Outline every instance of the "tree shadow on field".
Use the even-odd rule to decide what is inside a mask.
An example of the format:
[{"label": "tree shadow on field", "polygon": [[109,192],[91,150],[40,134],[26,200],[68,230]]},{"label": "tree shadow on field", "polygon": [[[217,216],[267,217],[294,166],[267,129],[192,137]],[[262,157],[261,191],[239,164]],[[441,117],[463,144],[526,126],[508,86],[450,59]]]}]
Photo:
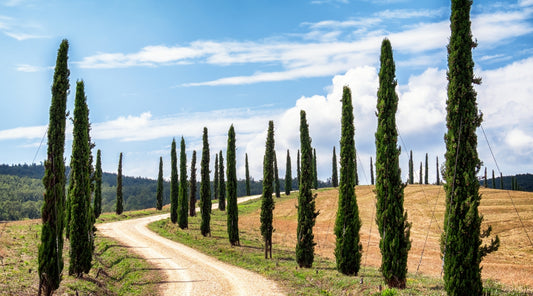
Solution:
[{"label": "tree shadow on field", "polygon": [[143,286],[152,284],[157,285],[173,283],[182,283],[184,284],[189,283],[202,282],[205,280],[191,280],[189,281],[157,281],[149,282],[151,281],[146,282],[134,283],[131,285],[139,286]]},{"label": "tree shadow on field", "polygon": [[108,244],[110,245],[106,245],[100,252],[94,254],[101,256],[103,254],[108,250],[112,248],[129,248],[127,249],[134,248],[139,248],[137,247],[132,247],[124,245],[118,244]]}]

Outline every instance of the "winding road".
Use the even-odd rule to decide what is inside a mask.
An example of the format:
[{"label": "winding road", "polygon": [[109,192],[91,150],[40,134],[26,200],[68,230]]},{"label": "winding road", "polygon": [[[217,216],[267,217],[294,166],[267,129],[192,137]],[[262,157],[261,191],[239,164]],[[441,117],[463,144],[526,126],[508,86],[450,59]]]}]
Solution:
[{"label": "winding road", "polygon": [[[117,241],[129,248],[164,272],[166,279],[161,285],[161,295],[284,295],[282,291],[274,281],[269,280],[258,274],[220,261],[184,245],[162,237],[147,228],[149,223],[169,217],[169,213],[148,217],[101,224],[96,226],[101,234]],[[238,199],[238,203],[259,197],[257,196],[251,196]]]}]

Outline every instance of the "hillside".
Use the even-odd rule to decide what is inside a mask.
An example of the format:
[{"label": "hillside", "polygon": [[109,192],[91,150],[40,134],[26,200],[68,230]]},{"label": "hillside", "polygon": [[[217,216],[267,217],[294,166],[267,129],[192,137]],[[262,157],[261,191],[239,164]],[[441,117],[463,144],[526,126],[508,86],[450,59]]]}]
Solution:
[{"label": "hillside", "polygon": [[[497,177],[494,179],[495,189],[501,189],[501,181],[503,181],[503,189],[508,190],[512,190],[512,177],[516,178],[518,186],[520,191],[524,191],[533,192],[533,174],[520,174],[513,176],[503,176],[503,178]],[[493,179],[488,175],[487,184],[488,188],[493,188]],[[481,186],[484,186],[484,180],[480,181]]]},{"label": "hillside", "polygon": [[[483,197],[479,209],[484,218],[483,228],[491,223],[494,233],[500,235],[501,247],[498,251],[486,257],[483,262],[483,278],[496,280],[510,286],[533,286],[533,249],[528,240],[510,200],[511,195],[530,237],[533,237],[533,193],[487,189],[481,188]],[[413,273],[418,272],[439,277],[441,272],[440,243],[445,205],[445,194],[442,186],[428,185],[410,185],[405,188],[405,207],[408,213],[408,219],[412,224],[411,233],[412,247],[409,254],[408,271]],[[360,233],[363,246],[363,266],[379,267],[381,260],[379,248],[379,236],[375,222],[375,201],[374,186],[356,186],[356,192],[362,225]],[[316,208],[320,211],[314,230],[316,245],[315,252],[327,258],[334,259],[335,236],[333,232],[336,216],[338,193],[337,189],[319,190],[316,201]],[[273,242],[294,248],[296,240],[297,212],[295,198],[276,203],[274,213],[274,227]],[[242,217],[238,223],[242,232],[255,232],[259,235],[259,209],[254,214]]]}]

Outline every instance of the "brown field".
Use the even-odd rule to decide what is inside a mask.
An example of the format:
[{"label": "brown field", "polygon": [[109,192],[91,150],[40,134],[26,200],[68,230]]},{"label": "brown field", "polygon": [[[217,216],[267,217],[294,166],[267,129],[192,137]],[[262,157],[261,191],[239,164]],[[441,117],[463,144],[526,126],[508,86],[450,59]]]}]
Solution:
[{"label": "brown field", "polygon": [[[486,257],[482,262],[483,270],[482,275],[484,279],[491,279],[511,287],[533,287],[533,247],[527,237],[511,201],[511,196],[530,238],[533,239],[533,193],[527,192],[498,190],[481,188],[482,199],[479,211],[484,217],[483,228],[490,224],[493,228],[493,234],[499,235],[501,243],[500,249]],[[412,223],[411,234],[412,245],[408,260],[408,270],[411,274],[416,272],[439,277],[441,272],[440,247],[439,243],[445,208],[445,194],[442,186],[428,185],[410,185],[405,188],[405,207],[408,213],[408,220]],[[356,186],[356,193],[362,225],[360,234],[363,247],[362,268],[361,272],[364,276],[364,266],[368,265],[379,267],[381,260],[379,248],[379,236],[375,222],[375,201],[374,186]],[[337,208],[338,192],[335,188],[331,190],[319,190],[315,207],[320,211],[314,230],[316,245],[315,252],[324,257],[334,259],[335,236],[333,231]],[[296,199],[276,203],[274,214],[274,226],[273,243],[295,247],[297,219]],[[249,232],[259,232],[260,224],[259,218],[260,210],[256,210],[253,214],[240,217],[239,226],[241,230]]]}]

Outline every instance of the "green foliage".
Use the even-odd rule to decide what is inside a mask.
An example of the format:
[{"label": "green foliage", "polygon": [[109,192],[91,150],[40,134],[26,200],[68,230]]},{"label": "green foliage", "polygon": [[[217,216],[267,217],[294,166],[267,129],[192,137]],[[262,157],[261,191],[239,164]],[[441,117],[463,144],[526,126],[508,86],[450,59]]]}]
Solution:
[{"label": "green foliage", "polygon": [[438,155],[436,158],[436,185],[440,185],[440,173],[439,168]]},{"label": "green foliage", "polygon": [[196,152],[194,149],[192,156],[191,167],[191,171],[189,187],[190,188],[189,195],[189,215],[192,217],[196,216],[196,198],[197,200],[196,193],[197,189],[196,174]]},{"label": "green foliage", "polygon": [[185,142],[183,137],[181,138],[180,157],[180,182],[179,186],[178,207],[178,224],[181,229],[189,228],[188,227],[188,192],[187,167],[187,164],[185,148]]},{"label": "green foliage", "polygon": [[178,200],[179,192],[178,177],[177,162],[177,158],[176,143],[174,138],[171,145],[171,170],[170,193],[170,205],[171,203],[170,215],[172,223],[177,223],[178,217]]},{"label": "green foliage", "polygon": [[[77,277],[81,277],[83,273],[88,273],[92,265],[92,252],[94,248],[94,240],[93,228],[94,220],[93,213],[90,208],[91,194],[90,158],[89,127],[89,112],[84,91],[84,81],[78,81],[76,91],[74,114],[73,139],[71,161],[71,177],[68,195],[69,195],[69,208],[66,210],[70,211],[69,229],[70,249],[69,253],[70,257],[69,274]],[[121,167],[121,161],[119,164],[119,172]]]},{"label": "green foliage", "polygon": [[69,44],[65,38],[59,48],[57,56],[52,88],[52,96],[49,114],[48,143],[47,159],[45,163],[45,171],[43,182],[45,188],[44,201],[42,209],[42,222],[41,243],[39,247],[38,268],[40,285],[43,289],[45,295],[49,295],[60,286],[63,264],[62,255],[63,243],[65,185],[66,181],[65,174],[64,153],[66,117],[66,105],[69,86],[68,52]]},{"label": "green foliage", "polygon": [[422,162],[420,162],[419,177],[419,184],[423,184],[423,166]]},{"label": "green foliage", "polygon": [[94,212],[95,218],[98,218],[99,216],[102,212],[102,177],[101,156],[101,151],[99,148],[97,151],[97,156],[95,174],[94,178],[95,180],[94,204]]},{"label": "green foliage", "polygon": [[217,200],[219,199],[219,194],[220,196],[219,189],[219,166],[218,153],[216,153],[215,156],[215,168],[213,185],[214,199]]},{"label": "green foliage", "polygon": [[163,170],[163,160],[161,156],[160,158],[159,167],[157,184],[156,201],[156,209],[158,210],[162,210],[163,204],[163,193],[164,189]]},{"label": "green foliage", "polygon": [[265,259],[269,259],[268,254],[272,259],[272,234],[274,230],[272,221],[273,219],[274,201],[272,197],[273,191],[272,187],[274,178],[273,165],[275,149],[274,148],[275,144],[274,137],[274,128],[273,121],[269,121],[269,125],[268,130],[265,148],[265,153],[263,163],[263,187],[260,219],[261,225],[261,234],[264,241]]},{"label": "green foliage", "polygon": [[[397,145],[396,113],[398,104],[398,97],[395,91],[396,84],[395,75],[395,68],[391,45],[389,39],[384,39],[381,48],[381,68],[379,74],[379,83],[377,109],[378,124],[375,136],[376,140],[376,220],[381,238],[379,244],[382,257],[381,272],[388,286],[404,289],[406,285],[408,251],[410,250],[410,225],[407,221],[407,214],[404,210],[403,204],[404,200],[404,185],[401,180],[401,171],[399,165],[399,159],[400,151]],[[420,183],[422,183],[422,162],[420,168]]]},{"label": "green foliage", "polygon": [[428,155],[426,152],[425,163],[425,173],[424,184],[429,184],[428,175]]},{"label": "green foliage", "polygon": [[341,132],[340,151],[340,165],[339,198],[338,207],[334,230],[336,237],[335,255],[337,268],[341,273],[349,275],[357,275],[360,268],[361,262],[362,245],[360,241],[359,233],[361,226],[355,192],[355,160],[354,122],[351,92],[346,85],[343,89],[342,106]]},{"label": "green foliage", "polygon": [[300,151],[298,148],[297,153],[297,186],[299,189],[299,185],[301,177],[301,170],[300,166],[301,168],[300,161]]},{"label": "green foliage", "polygon": [[311,147],[311,139],[309,135],[309,130],[305,111],[300,110],[300,139],[302,155],[301,164],[301,179],[299,188],[298,207],[297,241],[296,246],[296,261],[300,267],[311,268],[314,260],[314,246],[315,246],[313,230],[318,212],[315,212],[315,200],[316,196],[313,196],[311,191],[313,184],[316,180],[313,172],[316,167],[316,151],[313,158],[313,151]]},{"label": "green foliage", "polygon": [[223,163],[224,161],[222,151],[221,149],[219,152],[219,172],[218,177],[219,175],[218,182],[218,193],[219,191],[218,198],[219,199],[218,206],[219,210],[224,211],[225,211],[226,205],[226,187],[224,173],[224,167]]},{"label": "green foliage", "polygon": [[208,132],[207,127],[204,127],[203,134],[203,144],[201,164],[201,174],[200,197],[200,201],[201,219],[202,217],[201,226],[201,232],[204,237],[211,234],[210,226],[211,204],[210,179],[209,162],[210,158],[209,155]]},{"label": "green foliage", "polygon": [[332,166],[332,178],[331,176],[332,187],[338,187],[338,174],[337,163],[337,159],[336,155],[335,146],[333,147]]},{"label": "green foliage", "polygon": [[280,196],[280,184],[278,171],[277,160],[276,152],[274,150],[273,154],[274,164],[273,162],[274,170],[274,188],[275,196],[279,198]]},{"label": "green foliage", "polygon": [[409,172],[408,183],[410,184],[414,184],[414,178],[413,165],[413,161],[412,150],[410,151],[409,164]]},{"label": "green foliage", "polygon": [[292,179],[291,164],[291,160],[289,150],[287,149],[286,167],[285,184],[285,194],[288,195],[289,195],[291,190],[292,190]]},{"label": "green foliage", "polygon": [[227,151],[226,161],[227,161],[226,171],[227,175],[227,184],[226,188],[227,192],[227,202],[228,206],[227,217],[227,228],[229,241],[232,246],[240,245],[238,223],[237,191],[236,159],[235,152],[236,152],[235,133],[233,125],[232,124],[228,132]]},{"label": "green foliage", "polygon": [[498,237],[490,242],[488,247],[481,247],[481,238],[490,235],[490,227],[485,231],[481,232],[481,223],[483,218],[479,215],[478,208],[481,198],[479,191],[479,183],[476,176],[480,168],[481,163],[478,157],[476,128],[482,123],[482,115],[478,112],[475,91],[472,83],[479,83],[480,79],[473,76],[474,64],[472,57],[472,49],[477,45],[472,39],[470,24],[470,9],[472,4],[472,0],[452,0],[450,21],[451,33],[448,46],[448,66],[447,131],[445,138],[446,147],[445,160],[445,173],[446,209],[444,221],[444,231],[441,237],[441,251],[443,258],[445,289],[449,295],[481,295],[482,291],[481,272],[480,264],[483,256],[490,251],[497,250],[499,243]]},{"label": "green foliage", "polygon": [[[312,181],[313,187],[314,189],[318,189],[318,181],[317,168],[316,149],[313,149],[312,152]],[[303,155],[303,150],[302,153],[302,167],[303,165],[303,160],[304,156]]]},{"label": "green foliage", "polygon": [[250,188],[250,178],[249,171],[248,156],[246,152],[245,157],[245,180],[246,196],[250,196],[251,193]]},{"label": "green foliage", "polygon": [[122,175],[122,155],[123,157],[122,151],[120,154],[119,161],[117,177],[116,198],[116,206],[115,211],[118,215],[122,214],[123,210],[123,204]]},{"label": "green foliage", "polygon": [[374,177],[374,168],[372,160],[372,156],[370,159],[370,169],[371,181],[371,185],[374,185],[375,182]]},{"label": "green foliage", "polygon": [[384,290],[381,293],[382,296],[394,296],[398,295],[398,291],[395,289],[388,288]]}]

